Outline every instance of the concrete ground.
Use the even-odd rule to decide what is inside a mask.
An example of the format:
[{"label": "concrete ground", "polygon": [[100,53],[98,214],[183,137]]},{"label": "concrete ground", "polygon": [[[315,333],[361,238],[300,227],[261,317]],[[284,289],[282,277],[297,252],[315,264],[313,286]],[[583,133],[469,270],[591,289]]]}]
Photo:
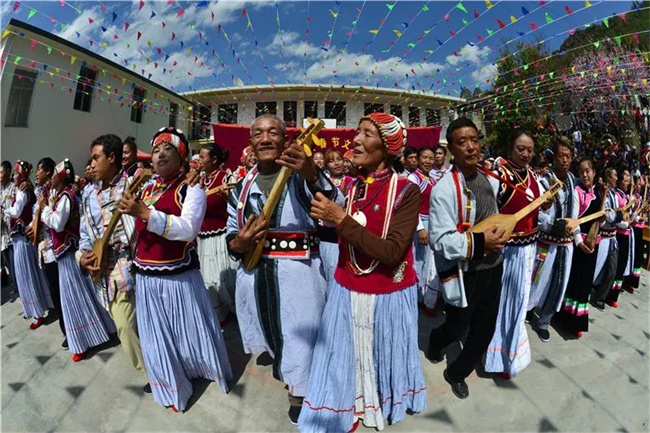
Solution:
[{"label": "concrete ground", "polygon": [[[184,414],[176,414],[155,404],[152,398],[141,391],[146,380],[129,365],[119,346],[104,347],[82,362],[72,363],[70,353],[61,349],[62,336],[55,322],[31,332],[23,316],[19,300],[12,299],[7,288],[3,288],[1,310],[1,429],[6,432],[43,431],[126,431],[134,432],[209,431],[225,432],[246,431],[297,431],[289,422],[287,416],[288,403],[283,385],[273,379],[271,367],[255,357],[243,354],[236,322],[224,327],[231,362],[235,367],[237,381],[229,395],[223,395],[215,383],[197,382],[191,405]],[[385,431],[647,431],[650,414],[648,356],[650,341],[649,311],[650,273],[643,271],[641,289],[635,294],[621,294],[620,307],[602,312],[592,309],[590,316],[590,331],[580,340],[562,336],[555,327],[551,332],[551,342],[543,343],[529,329],[533,358],[532,364],[511,382],[482,373],[474,373],[469,377],[470,399],[460,400],[455,397],[442,377],[444,365],[433,365],[422,357],[430,407],[424,412],[408,418]],[[429,330],[441,322],[422,315],[420,319],[420,344],[425,349]]]}]

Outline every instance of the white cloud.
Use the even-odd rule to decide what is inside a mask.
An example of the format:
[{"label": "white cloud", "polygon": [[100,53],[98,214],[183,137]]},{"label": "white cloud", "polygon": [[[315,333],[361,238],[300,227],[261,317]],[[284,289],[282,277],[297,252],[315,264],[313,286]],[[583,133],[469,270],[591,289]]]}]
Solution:
[{"label": "white cloud", "polygon": [[268,48],[269,52],[279,56],[283,50],[285,57],[305,57],[303,56],[314,57],[324,52],[318,47],[310,44],[306,41],[296,32],[284,32],[280,33],[276,33],[271,43]]},{"label": "white cloud", "polygon": [[491,51],[489,47],[480,48],[477,46],[469,46],[465,45],[460,51],[457,56],[453,55],[453,54],[446,57],[446,62],[453,66],[454,66],[460,63],[465,63],[470,62],[476,64],[482,64],[486,60],[489,55]]},{"label": "white cloud", "polygon": [[497,66],[493,64],[483,66],[483,67],[472,72],[471,76],[477,83],[482,84],[486,84],[486,80],[490,80],[492,82],[494,78],[497,74]]}]

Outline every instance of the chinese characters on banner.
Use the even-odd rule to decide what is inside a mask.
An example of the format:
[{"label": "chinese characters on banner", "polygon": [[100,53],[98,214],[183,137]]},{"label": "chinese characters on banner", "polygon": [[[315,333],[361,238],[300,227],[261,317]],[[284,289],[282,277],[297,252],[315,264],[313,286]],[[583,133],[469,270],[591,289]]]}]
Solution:
[{"label": "chinese characters on banner", "polygon": [[[248,125],[217,124],[213,124],[215,142],[219,144],[223,149],[229,151],[229,157],[227,163],[227,167],[234,170],[238,165],[242,151],[248,144],[250,129]],[[315,145],[315,151],[320,151],[324,152],[329,148],[335,148],[340,149],[343,154],[353,148],[352,140],[355,134],[355,128],[336,128],[334,129],[323,129],[318,135],[322,142],[320,145]],[[407,145],[417,148],[427,145],[432,146],[439,144],[441,128],[439,125],[434,127],[421,127],[407,128]],[[288,135],[293,138],[299,134],[299,128],[287,128]]]}]

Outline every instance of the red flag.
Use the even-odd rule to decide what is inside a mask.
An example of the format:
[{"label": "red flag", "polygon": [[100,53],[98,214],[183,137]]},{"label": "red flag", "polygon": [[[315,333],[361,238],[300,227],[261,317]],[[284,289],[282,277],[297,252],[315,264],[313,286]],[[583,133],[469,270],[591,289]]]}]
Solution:
[{"label": "red flag", "polygon": [[632,35],[638,46],[639,42],[640,44],[639,36],[637,32],[636,32]]},{"label": "red flag", "polygon": [[480,43],[481,42],[485,41],[485,39],[479,35],[478,34],[476,35]]},{"label": "red flag", "polygon": [[533,22],[532,23],[531,21],[530,26],[532,30],[533,31],[538,30],[538,29],[537,25]]},{"label": "red flag", "polygon": [[568,5],[566,7],[565,5],[565,9],[567,13],[568,14],[572,14],[573,12]]},{"label": "red flag", "polygon": [[145,3],[144,2],[143,0],[140,0],[139,7],[139,11],[143,8]]},{"label": "red flag", "polygon": [[124,25],[124,31],[126,32],[128,29],[130,24],[127,22],[125,22]]},{"label": "red flag", "polygon": [[499,19],[497,19],[497,22],[500,28],[502,29],[506,27],[506,25]]},{"label": "red flag", "polygon": [[242,9],[241,17],[242,15],[242,17],[245,16],[247,13],[247,11],[245,7]]},{"label": "red flag", "polygon": [[626,22],[626,13],[624,12],[619,15],[620,17],[624,22],[625,24]]},{"label": "red flag", "polygon": [[88,19],[89,23],[90,24],[91,24],[95,21],[93,19],[89,17]]},{"label": "red flag", "polygon": [[176,36],[174,32],[172,32],[172,39],[171,39],[173,42]]},{"label": "red flag", "polygon": [[480,14],[479,13],[475,8],[474,11],[474,17],[477,18],[478,18]]},{"label": "red flag", "polygon": [[141,39],[142,34],[139,30],[137,33],[137,39],[139,42],[140,37]]},{"label": "red flag", "polygon": [[184,9],[182,9],[176,14],[176,18],[178,18],[184,14],[185,13]]}]

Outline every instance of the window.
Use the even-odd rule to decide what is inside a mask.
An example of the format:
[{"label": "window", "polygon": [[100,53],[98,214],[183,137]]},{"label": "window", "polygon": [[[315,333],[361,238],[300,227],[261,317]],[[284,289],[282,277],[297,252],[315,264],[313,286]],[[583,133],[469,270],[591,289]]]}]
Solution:
[{"label": "window", "polygon": [[169,126],[175,128],[177,127],[178,109],[178,104],[173,102],[171,102],[170,107]]},{"label": "window", "polygon": [[375,103],[365,103],[364,106],[364,115],[369,115],[369,114],[377,112],[382,113],[384,112],[384,106],[383,104]]},{"label": "window", "polygon": [[426,116],[426,126],[439,126],[440,124],[440,110],[432,109],[427,108],[425,118]]},{"label": "window", "polygon": [[211,133],[210,129],[211,123],[211,106],[202,105],[198,107],[198,121],[194,123],[195,127],[194,134],[194,139],[206,139],[210,138]]},{"label": "window", "polygon": [[402,107],[403,106],[397,105],[391,105],[390,108],[390,114],[400,118],[401,119],[403,114]]},{"label": "window", "polygon": [[420,126],[420,109],[417,107],[410,106],[412,107],[409,107],[409,126],[412,127],[416,127]]},{"label": "window", "polygon": [[137,86],[135,86],[133,91],[133,95],[132,97],[133,101],[131,109],[131,121],[138,123],[142,123],[142,118],[144,106],[143,102],[145,94],[145,89]]},{"label": "window", "polygon": [[77,83],[73,109],[86,112],[90,112],[97,72],[96,70],[89,68],[83,63],[79,73],[79,77]]},{"label": "window", "polygon": [[307,118],[309,117],[314,118],[318,118],[318,101],[305,101],[304,110],[304,117]]},{"label": "window", "polygon": [[14,73],[10,90],[5,117],[5,126],[10,127],[27,127],[31,101],[35,80],[37,76],[36,72],[22,70],[16,69]]},{"label": "window", "polygon": [[238,104],[222,104],[218,106],[218,123],[232,124],[236,124],[237,122],[238,108]]},{"label": "window", "polygon": [[295,127],[297,119],[297,101],[284,101],[284,120],[287,127]]},{"label": "window", "polygon": [[336,119],[337,123],[337,126],[346,126],[346,102],[337,102],[325,101],[325,117],[331,119]]},{"label": "window", "polygon": [[258,117],[264,114],[277,114],[277,103],[275,102],[258,102],[260,103],[256,103],[255,114],[256,112],[255,116]]}]

